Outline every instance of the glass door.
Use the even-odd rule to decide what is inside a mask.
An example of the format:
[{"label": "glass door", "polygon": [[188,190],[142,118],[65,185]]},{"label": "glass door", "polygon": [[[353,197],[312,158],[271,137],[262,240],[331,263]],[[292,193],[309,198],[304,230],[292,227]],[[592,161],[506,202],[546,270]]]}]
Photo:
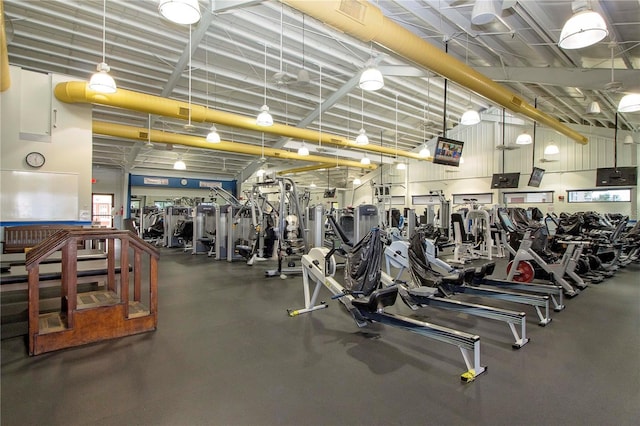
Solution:
[{"label": "glass door", "polygon": [[92,225],[97,226],[110,228],[113,227],[113,210],[114,194],[100,194],[94,193],[92,196]]}]

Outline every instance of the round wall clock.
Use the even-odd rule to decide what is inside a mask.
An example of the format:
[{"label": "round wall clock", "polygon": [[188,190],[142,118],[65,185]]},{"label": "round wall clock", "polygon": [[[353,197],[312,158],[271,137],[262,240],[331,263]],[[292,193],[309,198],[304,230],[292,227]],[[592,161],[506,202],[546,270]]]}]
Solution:
[{"label": "round wall clock", "polygon": [[25,159],[28,166],[35,168],[39,168],[43,166],[45,162],[45,158],[43,154],[39,152],[30,152],[30,153],[26,155]]}]

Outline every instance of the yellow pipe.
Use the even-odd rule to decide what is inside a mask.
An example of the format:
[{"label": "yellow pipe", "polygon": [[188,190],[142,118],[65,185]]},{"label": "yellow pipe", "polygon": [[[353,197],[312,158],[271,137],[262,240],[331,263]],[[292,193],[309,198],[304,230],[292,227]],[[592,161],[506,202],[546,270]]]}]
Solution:
[{"label": "yellow pipe", "polygon": [[[140,112],[187,120],[189,116],[189,104],[186,102],[120,89],[115,94],[104,94],[90,90],[86,82],[78,81],[58,83],[53,91],[58,100],[68,103],[91,103],[123,108]],[[276,123],[272,126],[265,127],[259,126],[255,123],[255,117],[248,117],[216,110],[209,109],[203,106],[191,104],[191,120],[197,122],[207,122],[284,136],[314,142],[321,140],[322,144],[351,148],[357,147],[362,150],[395,156],[396,152],[395,148],[373,145],[357,146],[346,138],[316,131]],[[397,151],[397,155],[418,160],[424,160],[417,153],[402,151]]]},{"label": "yellow pipe", "polygon": [[[284,150],[234,142],[225,141],[215,144],[206,141],[204,137],[185,135],[153,130],[151,130],[150,136],[147,128],[143,128],[97,121],[93,121],[92,125],[93,129],[92,133],[142,141],[146,141],[150,138],[151,142],[181,145],[190,147],[260,156],[264,153],[264,156],[273,158],[327,163],[328,158],[316,155],[301,156],[296,153]],[[342,166],[355,167],[370,170],[374,170],[378,167],[372,164],[370,165],[363,165],[358,161],[347,160],[341,159],[337,160],[329,159],[334,164],[338,164]]]},{"label": "yellow pipe", "polygon": [[4,5],[3,0],[0,0],[0,92],[6,91],[10,86],[10,74],[7,43],[6,34],[5,19],[4,14]]},{"label": "yellow pipe", "polygon": [[301,167],[284,170],[278,172],[277,175],[284,175],[300,173],[318,170],[332,168],[337,167],[334,161],[333,163],[329,163],[319,164]]},{"label": "yellow pipe", "polygon": [[364,42],[375,42],[388,49],[467,88],[508,109],[526,116],[543,125],[550,127],[582,144],[586,144],[589,139],[527,103],[519,96],[436,47],[384,16],[381,10],[364,0],[333,0],[319,1],[297,0],[280,0],[284,3]]}]

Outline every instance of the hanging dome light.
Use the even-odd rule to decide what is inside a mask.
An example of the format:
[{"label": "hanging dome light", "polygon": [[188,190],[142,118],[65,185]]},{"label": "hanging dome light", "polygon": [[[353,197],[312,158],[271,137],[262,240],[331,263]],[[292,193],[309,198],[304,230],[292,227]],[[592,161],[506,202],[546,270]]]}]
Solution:
[{"label": "hanging dome light", "polygon": [[165,18],[177,24],[186,25],[194,24],[200,20],[201,16],[198,0],[160,0],[158,9],[160,14]]},{"label": "hanging dome light", "polygon": [[559,149],[557,145],[556,146],[553,142],[551,143],[545,147],[544,152],[545,155],[552,155],[559,154]]},{"label": "hanging dome light", "polygon": [[406,164],[403,162],[398,162],[396,166],[396,169],[399,170],[406,170],[407,168]]},{"label": "hanging dome light", "polygon": [[256,122],[257,125],[266,127],[274,125],[273,124],[273,119],[270,113],[269,112],[269,107],[265,104],[260,108],[260,112],[261,111],[257,117]]},{"label": "hanging dome light", "polygon": [[356,177],[353,181],[353,185],[360,185],[361,183],[361,179],[358,177]]},{"label": "hanging dome light", "polygon": [[116,84],[114,80],[108,72],[110,71],[110,67],[104,62],[102,62],[97,65],[97,72],[92,75],[89,82],[89,88],[97,92],[110,94],[111,93],[115,93],[117,90]]},{"label": "hanging dome light", "polygon": [[623,144],[628,145],[634,144],[634,141],[632,135],[628,134],[629,135],[626,135],[624,139]]},{"label": "hanging dome light", "polygon": [[462,116],[460,122],[463,125],[473,125],[477,124],[481,121],[480,116],[478,112],[472,109],[468,109]]},{"label": "hanging dome light", "polygon": [[624,113],[640,111],[640,93],[631,93],[624,96],[620,101],[618,107],[618,112],[622,112]]},{"label": "hanging dome light", "polygon": [[361,146],[366,145],[370,142],[369,141],[368,137],[364,128],[361,128],[358,135],[355,140],[356,144]]},{"label": "hanging dome light", "polygon": [[219,143],[221,142],[221,138],[219,134],[215,125],[212,125],[209,132],[206,137],[206,141],[212,143]]},{"label": "hanging dome light", "polygon": [[605,22],[601,15],[591,10],[582,9],[577,11],[564,25],[559,39],[558,46],[564,49],[578,49],[590,46],[604,39],[608,34],[608,30]]},{"label": "hanging dome light", "polygon": [[317,185],[313,182],[308,186],[311,188],[316,188]]},{"label": "hanging dome light", "polygon": [[425,143],[422,148],[419,152],[419,156],[423,158],[427,158],[431,156],[430,150],[429,149]]},{"label": "hanging dome light", "polygon": [[361,160],[360,161],[361,164],[363,165],[367,165],[371,164],[371,160],[365,154]]},{"label": "hanging dome light", "polygon": [[591,115],[598,114],[601,112],[601,108],[598,102],[596,101],[592,101],[588,106],[586,110],[586,114]]},{"label": "hanging dome light", "polygon": [[186,170],[186,166],[185,162],[181,159],[179,159],[174,163],[173,168],[173,169],[178,170]]},{"label": "hanging dome light", "polygon": [[305,143],[303,142],[301,146],[298,149],[297,154],[301,156],[308,156],[309,154],[309,149],[307,148]]},{"label": "hanging dome light", "polygon": [[496,17],[498,13],[496,7],[494,0],[475,0],[475,2],[472,11],[471,19],[471,23],[475,25],[485,25],[491,23]]},{"label": "hanging dome light", "polygon": [[375,91],[381,89],[384,85],[384,80],[381,72],[377,68],[373,67],[367,67],[362,73],[359,82],[359,87],[364,90],[371,91]]},{"label": "hanging dome light", "polygon": [[262,166],[261,168],[257,170],[256,175],[259,177],[261,177],[265,175],[266,171]]},{"label": "hanging dome light", "polygon": [[532,143],[532,136],[525,132],[521,133],[523,134],[518,135],[518,136],[515,143],[518,145],[528,145]]}]

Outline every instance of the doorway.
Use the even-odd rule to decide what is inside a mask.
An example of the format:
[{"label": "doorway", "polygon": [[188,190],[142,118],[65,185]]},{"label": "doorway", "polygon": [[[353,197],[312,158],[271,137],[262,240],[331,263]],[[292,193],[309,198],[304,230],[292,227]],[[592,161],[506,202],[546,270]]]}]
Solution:
[{"label": "doorway", "polygon": [[92,225],[101,227],[112,228],[113,226],[113,222],[114,194],[102,194],[94,193],[92,196]]}]

